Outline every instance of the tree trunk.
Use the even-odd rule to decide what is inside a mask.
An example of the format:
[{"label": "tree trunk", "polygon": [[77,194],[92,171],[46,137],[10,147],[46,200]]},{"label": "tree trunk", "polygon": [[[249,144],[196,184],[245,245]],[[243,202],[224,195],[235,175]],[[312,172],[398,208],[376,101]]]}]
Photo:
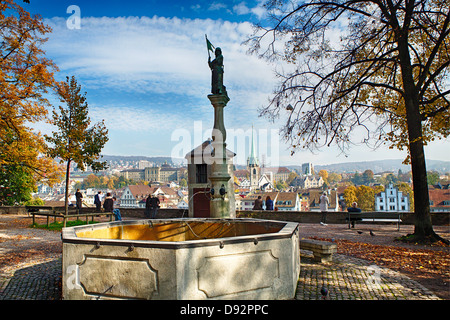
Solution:
[{"label": "tree trunk", "polygon": [[406,36],[398,39],[398,45],[404,92],[404,97],[406,112],[406,116],[408,131],[409,148],[411,160],[412,177],[413,177],[415,225],[414,233],[410,240],[416,242],[433,241],[442,240],[433,230],[430,212],[429,196],[424,148],[422,133],[422,123],[420,111],[419,93],[414,81],[410,57],[408,49],[408,42]]},{"label": "tree trunk", "polygon": [[71,160],[68,160],[67,164],[66,175],[65,195],[65,215],[69,214],[68,213],[68,196],[69,180],[70,168]]},{"label": "tree trunk", "polygon": [[414,234],[411,241],[430,241],[443,240],[436,235],[433,229],[430,212],[429,193],[427,179],[426,163],[424,150],[424,146],[422,138],[422,125],[419,110],[419,102],[407,93],[405,101],[409,140],[409,148],[410,152],[414,194],[414,201],[415,225]]}]

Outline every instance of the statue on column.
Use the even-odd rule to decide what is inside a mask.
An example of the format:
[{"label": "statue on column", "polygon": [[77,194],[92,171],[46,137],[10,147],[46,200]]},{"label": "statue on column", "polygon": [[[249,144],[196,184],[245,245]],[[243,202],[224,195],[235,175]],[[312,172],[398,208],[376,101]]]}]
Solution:
[{"label": "statue on column", "polygon": [[209,51],[213,51],[214,46],[210,43],[208,39],[206,38],[207,45],[209,58],[208,59],[208,64],[212,72],[211,91],[212,94],[223,95],[227,95],[226,87],[223,84],[223,76],[224,72],[223,57],[221,48],[217,47],[214,52],[215,54],[215,59],[211,61],[211,56],[209,55]]}]

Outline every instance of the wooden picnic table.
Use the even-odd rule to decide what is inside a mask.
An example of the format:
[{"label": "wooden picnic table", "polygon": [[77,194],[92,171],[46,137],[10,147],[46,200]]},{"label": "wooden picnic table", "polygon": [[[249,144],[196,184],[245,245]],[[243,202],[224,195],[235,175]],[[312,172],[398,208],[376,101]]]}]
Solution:
[{"label": "wooden picnic table", "polygon": [[35,224],[35,216],[47,216],[47,228],[49,225],[49,218],[54,216],[54,222],[58,218],[63,218],[63,226],[66,227],[67,220],[73,217],[77,217],[77,219],[81,217],[85,217],[87,224],[90,216],[94,222],[94,216],[109,216],[112,222],[114,214],[111,212],[101,212],[83,213],[79,214],[77,209],[73,207],[68,207],[68,214],[65,214],[65,208],[60,206],[56,207],[50,206],[26,206],[28,213],[32,215],[33,220],[33,224]]}]

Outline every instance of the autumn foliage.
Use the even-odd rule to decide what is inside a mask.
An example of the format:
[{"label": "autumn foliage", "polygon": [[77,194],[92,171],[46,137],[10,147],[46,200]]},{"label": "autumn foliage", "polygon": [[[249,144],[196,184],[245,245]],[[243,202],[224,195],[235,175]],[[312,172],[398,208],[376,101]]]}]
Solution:
[{"label": "autumn foliage", "polygon": [[45,35],[52,30],[44,24],[39,16],[32,16],[12,0],[0,1],[0,150],[0,170],[4,171],[11,170],[18,166],[31,178],[36,181],[45,179],[49,184],[60,179],[60,171],[53,159],[46,156],[46,145],[40,133],[34,131],[30,125],[46,119],[49,103],[45,96],[55,83],[53,74],[57,69],[53,62],[46,58],[41,47],[46,40]]}]

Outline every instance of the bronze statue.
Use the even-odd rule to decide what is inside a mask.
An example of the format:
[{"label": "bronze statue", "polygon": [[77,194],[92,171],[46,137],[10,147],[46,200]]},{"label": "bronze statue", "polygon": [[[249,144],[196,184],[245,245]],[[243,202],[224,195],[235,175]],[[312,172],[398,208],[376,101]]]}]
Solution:
[{"label": "bronze statue", "polygon": [[[221,48],[217,47],[215,50],[215,58],[212,62],[209,55],[208,63],[210,68],[212,72],[212,76],[211,87],[212,85],[211,93],[221,95],[227,95],[226,88],[223,84],[223,78],[224,70],[223,61],[223,57]],[[210,42],[206,38],[208,47],[208,53],[212,46]]]}]

